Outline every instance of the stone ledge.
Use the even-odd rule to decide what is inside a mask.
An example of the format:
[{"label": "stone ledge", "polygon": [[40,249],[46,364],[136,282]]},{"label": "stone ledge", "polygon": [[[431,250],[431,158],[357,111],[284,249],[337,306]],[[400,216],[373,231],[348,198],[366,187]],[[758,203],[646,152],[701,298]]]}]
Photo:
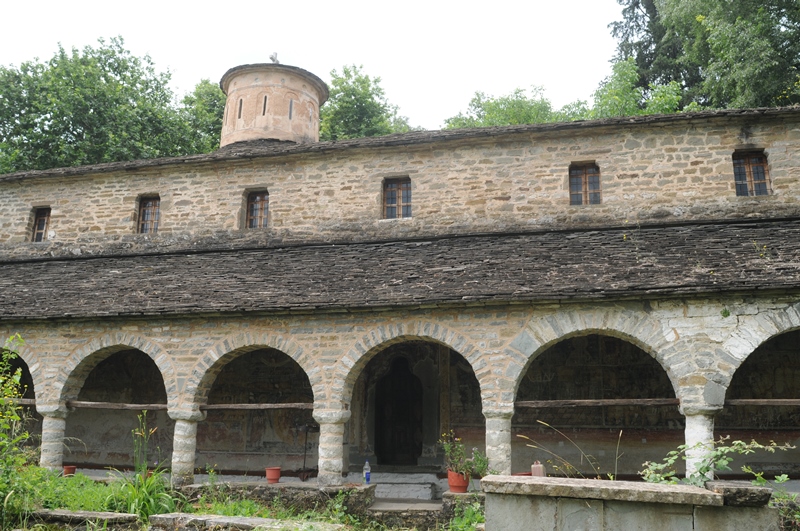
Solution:
[{"label": "stone ledge", "polygon": [[53,510],[40,510],[32,513],[33,518],[36,522],[67,524],[71,526],[82,525],[100,522],[119,528],[128,526],[137,527],[138,521],[138,515],[128,513],[106,512],[82,511],[71,511],[59,509]]},{"label": "stone ledge", "polygon": [[483,491],[490,494],[507,494],[529,496],[540,496],[585,499],[612,500],[649,503],[680,504],[703,506],[723,506],[723,495],[700,488],[686,485],[669,485],[640,482],[544,477],[504,476],[492,475],[482,479],[481,484]]},{"label": "stone ledge", "polygon": [[184,513],[170,513],[166,514],[154,515],[149,518],[150,529],[174,531],[186,529],[199,530],[207,529],[222,530],[238,530],[247,531],[255,529],[276,530],[301,530],[330,531],[344,529],[344,525],[338,524],[284,520],[249,517],[234,517],[214,515],[203,515]]},{"label": "stone ledge", "polygon": [[772,489],[768,487],[755,486],[750,481],[709,481],[704,484],[708,490],[723,496],[723,503],[727,506],[758,507],[767,505],[772,494]]},{"label": "stone ledge", "polygon": [[297,482],[268,484],[263,479],[259,481],[237,482],[220,482],[215,485],[201,484],[192,484],[184,486],[178,489],[189,501],[196,501],[201,495],[212,492],[218,488],[223,488],[228,492],[246,499],[268,503],[277,498],[283,503],[301,510],[312,509],[322,506],[342,492],[346,493],[344,499],[349,514],[363,515],[372,504],[375,498],[376,485],[358,485],[320,486],[315,483],[301,483]]}]

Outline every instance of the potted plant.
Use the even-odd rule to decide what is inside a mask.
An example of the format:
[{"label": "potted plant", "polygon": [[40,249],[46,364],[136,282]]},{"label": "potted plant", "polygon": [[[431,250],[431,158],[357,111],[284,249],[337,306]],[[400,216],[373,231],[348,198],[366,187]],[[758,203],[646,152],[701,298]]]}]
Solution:
[{"label": "potted plant", "polygon": [[265,472],[266,470],[266,476],[268,483],[273,484],[279,482],[281,475],[281,469],[280,465],[275,467],[266,467]]},{"label": "potted plant", "polygon": [[448,473],[448,484],[451,492],[458,493],[463,493],[467,492],[471,478],[485,476],[489,470],[487,456],[476,448],[472,449],[471,457],[467,457],[465,446],[452,430],[448,433],[443,434],[439,442],[444,451],[446,468]]}]

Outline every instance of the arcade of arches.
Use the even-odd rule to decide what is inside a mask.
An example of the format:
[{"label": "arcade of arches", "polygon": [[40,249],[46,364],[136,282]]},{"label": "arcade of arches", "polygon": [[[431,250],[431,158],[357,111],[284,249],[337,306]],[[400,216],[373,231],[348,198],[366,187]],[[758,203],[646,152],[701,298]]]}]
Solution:
[{"label": "arcade of arches", "polygon": [[[55,468],[63,462],[89,467],[132,466],[130,433],[140,409],[148,409],[148,424],[155,428],[150,457],[171,465],[175,482],[191,481],[194,471],[213,464],[225,472],[260,473],[265,466],[280,465],[288,475],[318,471],[321,483],[341,483],[343,473],[359,470],[366,458],[382,471],[439,471],[444,461],[436,440],[450,428],[470,446],[486,450],[494,469],[506,473],[527,471],[533,460],[548,461],[556,453],[586,473],[594,473],[571,442],[592,456],[601,472],[634,477],[644,461],[658,459],[681,443],[707,442],[718,436],[795,443],[800,437],[797,406],[800,392],[800,314],[788,306],[724,321],[714,303],[703,319],[678,321],[656,312],[645,320],[634,313],[564,312],[550,319],[502,311],[428,315],[426,320],[397,319],[354,326],[352,316],[319,317],[276,326],[250,320],[248,333],[224,333],[231,321],[209,319],[208,330],[223,331],[214,341],[182,332],[179,325],[136,323],[137,335],[110,332],[65,350],[72,339],[56,326],[22,326],[26,342],[18,362],[28,386],[25,398],[36,401],[35,430],[42,434],[42,465]],[[800,471],[800,457],[774,454],[760,462],[765,470]],[[709,315],[714,315],[716,330],[708,330]]]}]

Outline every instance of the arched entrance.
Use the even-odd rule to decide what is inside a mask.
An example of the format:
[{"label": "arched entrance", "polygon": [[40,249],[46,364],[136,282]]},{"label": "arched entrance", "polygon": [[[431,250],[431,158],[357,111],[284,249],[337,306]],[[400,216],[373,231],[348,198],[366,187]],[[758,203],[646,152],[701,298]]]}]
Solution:
[{"label": "arched entrance", "polygon": [[318,448],[318,428],[312,416],[313,394],[309,379],[302,367],[285,353],[270,347],[244,352],[235,352],[221,359],[221,365],[208,393],[206,420],[199,423],[197,438],[197,465],[202,469],[212,467],[223,473],[240,473],[263,475],[265,466],[281,466],[283,475],[297,475],[316,467]]},{"label": "arched entrance", "polygon": [[482,414],[480,387],[471,366],[460,354],[444,345],[424,340],[409,340],[393,344],[377,352],[365,366],[355,382],[351,407],[352,415],[346,431],[347,441],[350,445],[350,471],[357,474],[367,459],[377,472],[440,472],[443,459],[438,443],[442,433],[453,429],[470,447],[485,448],[485,420]]},{"label": "arched entrance", "polygon": [[[518,388],[515,412],[512,422],[512,472],[529,472],[532,461],[538,460],[546,464],[549,472],[579,475],[588,477],[612,475],[635,478],[644,461],[659,459],[684,442],[683,421],[671,382],[658,362],[637,346],[618,338],[593,334],[563,340],[546,350],[531,363]],[[528,436],[533,442],[516,436]],[[578,471],[569,471],[570,465]]]},{"label": "arched entrance", "polygon": [[134,349],[123,349],[112,353],[104,352],[95,354],[82,362],[86,364],[97,363],[86,378],[77,396],[73,399],[67,398],[67,405],[71,410],[67,417],[65,434],[64,463],[93,468],[130,468],[134,465],[132,431],[138,427],[138,417],[143,410],[147,410],[146,418],[148,429],[155,429],[151,436],[148,451],[148,466],[153,467],[157,462],[169,466],[171,459],[174,423],[167,413],[167,394],[161,373],[153,360],[144,352]]},{"label": "arched entrance", "polygon": [[[755,349],[735,372],[727,391],[725,406],[715,417],[715,438],[730,437],[730,440],[757,441],[764,444],[774,441],[779,444],[789,443],[795,446],[800,442],[800,331],[792,331],[773,337]],[[730,464],[731,472],[720,472],[722,476],[733,477],[737,476],[750,477],[742,472],[741,466],[747,464],[756,471],[763,471],[767,476],[784,473],[794,477],[800,474],[800,458],[796,450],[786,452],[778,451],[773,454],[761,452],[736,459]]]}]

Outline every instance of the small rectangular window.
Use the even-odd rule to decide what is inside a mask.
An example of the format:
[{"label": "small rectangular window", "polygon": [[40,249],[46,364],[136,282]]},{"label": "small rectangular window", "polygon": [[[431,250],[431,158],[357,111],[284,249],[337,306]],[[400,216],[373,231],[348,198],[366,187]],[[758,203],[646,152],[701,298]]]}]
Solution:
[{"label": "small rectangular window", "polygon": [[569,179],[570,205],[576,205],[601,204],[601,188],[599,167],[594,164],[572,164],[569,169]]},{"label": "small rectangular window", "polygon": [[410,178],[385,179],[383,188],[384,218],[388,219],[401,218],[408,218],[412,217],[411,201],[411,183]]},{"label": "small rectangular window", "polygon": [[269,203],[269,195],[267,191],[261,192],[253,192],[248,195],[246,225],[247,229],[262,228],[267,227],[268,223]]},{"label": "small rectangular window", "polygon": [[37,208],[35,212],[32,240],[34,242],[42,242],[47,240],[47,233],[50,219],[51,209],[46,207],[44,208]]},{"label": "small rectangular window", "polygon": [[733,155],[733,161],[736,196],[752,196],[769,195],[771,191],[766,154],[761,151],[753,152],[735,152]]},{"label": "small rectangular window", "polygon": [[158,230],[160,215],[160,198],[156,196],[154,197],[144,197],[140,198],[139,213],[138,232],[143,234],[156,233]]}]

